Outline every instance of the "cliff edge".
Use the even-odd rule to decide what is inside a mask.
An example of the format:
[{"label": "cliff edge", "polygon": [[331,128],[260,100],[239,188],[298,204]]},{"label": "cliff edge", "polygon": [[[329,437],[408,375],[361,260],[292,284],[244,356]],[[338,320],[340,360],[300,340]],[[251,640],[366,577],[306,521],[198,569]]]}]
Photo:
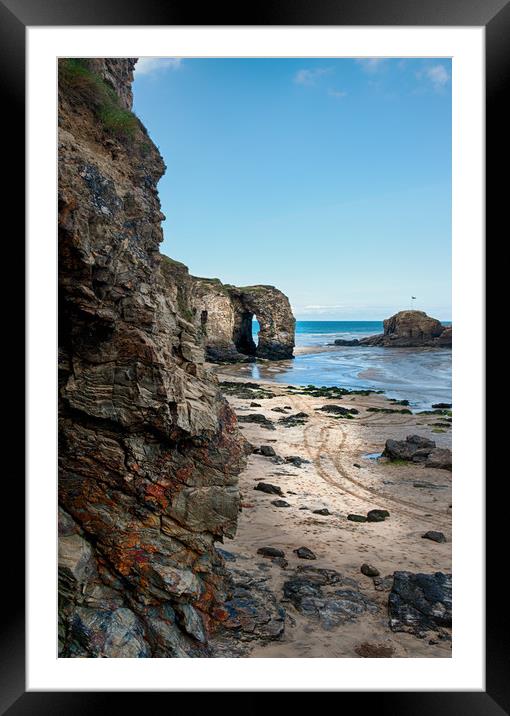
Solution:
[{"label": "cliff edge", "polygon": [[181,287],[163,274],[158,246],[163,238],[157,184],[165,169],[162,157],[131,109],[134,59],[65,60],[60,60],[59,73],[59,654],[65,657],[155,657],[208,655],[208,637],[226,617],[222,606],[228,597],[229,581],[214,542],[235,532],[240,500],[237,477],[245,463],[245,442],[238,433],[236,419],[205,364],[202,344]]}]

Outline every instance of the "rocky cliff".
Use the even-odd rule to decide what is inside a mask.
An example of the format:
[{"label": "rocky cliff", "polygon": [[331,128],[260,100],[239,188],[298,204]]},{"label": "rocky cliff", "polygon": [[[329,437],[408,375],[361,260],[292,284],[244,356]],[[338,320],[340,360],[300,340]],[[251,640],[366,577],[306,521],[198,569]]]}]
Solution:
[{"label": "rocky cliff", "polygon": [[229,583],[214,541],[235,533],[239,502],[237,476],[245,462],[245,443],[237,432],[236,419],[205,366],[201,331],[194,320],[187,284],[163,268],[158,247],[162,239],[160,207],[156,185],[166,168],[160,154],[131,110],[131,84],[135,60],[129,59],[62,60],[59,69],[59,555],[59,640],[61,656],[150,657],[207,655],[208,636],[227,616],[221,606],[228,597]]},{"label": "rocky cliff", "polygon": [[399,312],[383,322],[384,333],[358,340],[345,340],[339,339],[335,341],[335,345],[365,345],[389,347],[452,347],[452,326],[445,326],[438,320],[428,316],[425,312],[413,310]]},{"label": "rocky cliff", "polygon": [[[235,362],[252,361],[258,358],[277,360],[292,358],[295,341],[295,321],[288,298],[274,286],[260,285],[238,287],[223,283],[218,279],[201,278],[190,275],[186,266],[164,256],[164,274],[170,287],[177,285],[182,286],[180,299],[188,308],[188,318],[193,323],[205,349],[208,360],[215,362]],[[253,340],[252,323],[254,316],[259,322],[258,344]]]}]

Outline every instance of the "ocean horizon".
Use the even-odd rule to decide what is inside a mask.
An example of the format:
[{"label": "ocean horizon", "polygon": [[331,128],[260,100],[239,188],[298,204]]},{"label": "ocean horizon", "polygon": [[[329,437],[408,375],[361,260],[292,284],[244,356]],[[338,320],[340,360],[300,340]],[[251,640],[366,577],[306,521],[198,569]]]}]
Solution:
[{"label": "ocean horizon", "polygon": [[[383,332],[383,320],[378,320],[296,320],[296,345],[315,345],[315,339],[320,340],[325,335],[331,342],[337,338],[347,339],[354,338],[361,338],[377,334]],[[258,321],[254,318],[252,326],[253,335],[256,340],[259,329]],[[440,321],[444,325],[451,325],[451,321]]]}]

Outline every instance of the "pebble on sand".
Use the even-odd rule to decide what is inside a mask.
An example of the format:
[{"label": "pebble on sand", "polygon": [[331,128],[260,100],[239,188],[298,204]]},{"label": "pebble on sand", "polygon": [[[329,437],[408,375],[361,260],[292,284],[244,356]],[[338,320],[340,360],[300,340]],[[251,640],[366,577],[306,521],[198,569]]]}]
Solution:
[{"label": "pebble on sand", "polygon": [[278,495],[283,496],[283,493],[280,487],[272,484],[263,482],[259,482],[253,489],[264,492],[268,494],[274,494]]},{"label": "pebble on sand", "polygon": [[361,523],[367,522],[367,517],[362,515],[354,514],[349,514],[347,517],[348,520]]},{"label": "pebble on sand", "polygon": [[284,551],[277,548],[271,547],[262,547],[257,550],[257,554],[260,554],[265,557],[277,557],[284,558],[285,556]]},{"label": "pebble on sand", "polygon": [[371,565],[365,563],[361,566],[360,570],[363,575],[370,577],[378,577],[380,574],[379,570]]},{"label": "pebble on sand", "polygon": [[309,548],[305,547],[301,547],[292,551],[300,558],[302,559],[315,560],[316,556]]},{"label": "pebble on sand", "polygon": [[446,543],[446,539],[445,535],[441,532],[437,531],[429,531],[422,535],[422,538],[431,540],[440,543]]}]

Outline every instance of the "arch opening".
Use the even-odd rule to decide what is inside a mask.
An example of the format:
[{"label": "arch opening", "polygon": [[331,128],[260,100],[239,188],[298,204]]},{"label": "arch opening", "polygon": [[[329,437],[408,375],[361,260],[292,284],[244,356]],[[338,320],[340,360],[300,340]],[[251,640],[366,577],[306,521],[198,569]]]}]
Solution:
[{"label": "arch opening", "polygon": [[242,354],[254,356],[256,353],[257,345],[254,340],[253,333],[253,313],[248,311],[243,311],[240,316],[235,330],[234,341],[236,348]]}]

